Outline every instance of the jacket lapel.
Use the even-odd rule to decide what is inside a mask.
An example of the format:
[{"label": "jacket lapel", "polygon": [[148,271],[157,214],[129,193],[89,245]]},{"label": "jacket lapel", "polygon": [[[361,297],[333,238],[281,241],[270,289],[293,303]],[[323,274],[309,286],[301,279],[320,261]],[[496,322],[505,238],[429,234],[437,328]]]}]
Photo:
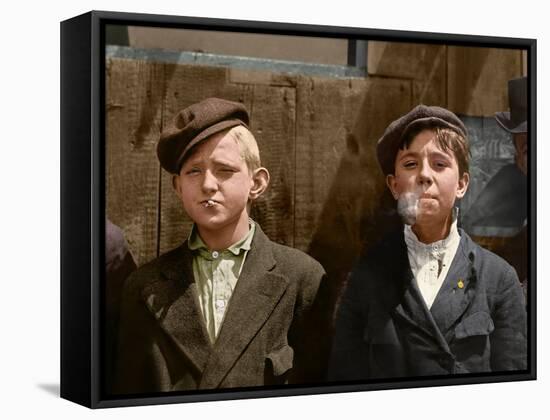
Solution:
[{"label": "jacket lapel", "polygon": [[272,252],[272,246],[269,240],[257,225],[251,248],[246,258],[244,266],[228,306],[226,314],[213,350],[207,363],[199,388],[213,388],[218,387],[234,364],[258,331],[265,323],[280,300],[288,285],[288,279],[269,271],[276,265]]},{"label": "jacket lapel", "polygon": [[145,304],[157,320],[165,332],[185,355],[191,364],[199,374],[204,370],[208,356],[212,347],[209,340],[203,318],[199,307],[197,290],[192,269],[192,256],[185,242],[182,246],[167,256],[162,266],[162,272],[164,276],[143,290],[142,294]]},{"label": "jacket lapel", "polygon": [[461,229],[461,240],[455,256],[445,280],[431,308],[431,313],[441,332],[445,335],[448,331],[462,315],[468,307],[473,295],[472,289],[475,285],[475,273],[473,266],[474,253],[468,236]]},{"label": "jacket lapel", "polygon": [[393,312],[404,321],[413,326],[422,329],[428,334],[430,330],[427,320],[424,307],[425,305],[417,287],[416,287],[413,274],[408,260],[407,249],[404,241],[402,232],[401,231],[392,250],[395,258],[390,267],[391,272],[390,276],[392,280],[388,285],[396,285],[396,305]]},{"label": "jacket lapel", "polygon": [[406,245],[402,233],[396,247],[395,246],[397,259],[395,263],[396,270],[394,276],[394,280],[395,284],[400,284],[401,289],[398,303],[394,310],[395,315],[410,326],[422,331],[429,340],[433,340],[442,347],[443,350],[448,351],[448,346],[425,302],[417,285],[409,263]]}]

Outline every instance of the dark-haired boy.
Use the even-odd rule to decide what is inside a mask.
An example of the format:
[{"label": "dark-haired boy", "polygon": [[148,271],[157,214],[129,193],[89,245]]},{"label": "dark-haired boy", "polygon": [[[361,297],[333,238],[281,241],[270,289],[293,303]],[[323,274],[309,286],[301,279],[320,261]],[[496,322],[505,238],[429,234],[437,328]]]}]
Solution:
[{"label": "dark-haired boy", "polygon": [[515,270],[501,258],[475,244],[463,230],[457,228],[456,201],[464,196],[469,183],[468,164],[469,160],[466,128],[457,116],[445,109],[420,105],[391,124],[377,144],[377,157],[405,225],[399,232],[389,235],[376,247],[361,257],[352,273],[338,311],[329,377],[334,380],[345,380],[521,370],[526,368],[526,315],[523,296]]}]

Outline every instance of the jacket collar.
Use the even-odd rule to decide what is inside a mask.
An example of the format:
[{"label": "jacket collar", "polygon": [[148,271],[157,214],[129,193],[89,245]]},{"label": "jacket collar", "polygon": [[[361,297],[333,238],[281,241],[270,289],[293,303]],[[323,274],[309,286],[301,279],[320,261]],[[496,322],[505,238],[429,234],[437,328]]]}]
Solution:
[{"label": "jacket collar", "polygon": [[[195,224],[193,224],[192,228],[187,241],[188,248],[192,251],[197,251],[204,257],[211,260],[212,251],[206,245],[200,236],[197,228]],[[245,236],[227,248],[226,251],[231,253],[236,256],[240,254],[243,251],[248,251],[251,246],[252,240],[254,236],[256,228],[256,223],[250,219],[249,224],[249,230]]]}]

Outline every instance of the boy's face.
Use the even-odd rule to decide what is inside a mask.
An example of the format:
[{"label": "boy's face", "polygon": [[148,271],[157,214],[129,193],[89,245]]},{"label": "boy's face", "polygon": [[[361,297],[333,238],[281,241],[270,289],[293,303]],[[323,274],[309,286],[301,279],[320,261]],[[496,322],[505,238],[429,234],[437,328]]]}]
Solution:
[{"label": "boy's face", "polygon": [[251,174],[245,161],[242,157],[237,142],[227,134],[227,130],[216,134],[198,144],[182,166],[179,175],[174,177],[174,187],[183,204],[185,210],[189,216],[200,228],[211,231],[240,226],[244,223],[248,224],[248,215],[247,206],[248,200],[257,198],[265,189],[267,183],[263,183],[262,174],[257,171]]},{"label": "boy's face", "polygon": [[400,206],[402,200],[408,201],[414,209],[413,225],[432,225],[441,226],[449,222],[456,199],[462,198],[466,192],[469,181],[469,176],[466,172],[460,178],[458,164],[453,152],[447,153],[440,148],[435,139],[435,133],[430,130],[424,130],[415,136],[408,148],[403,150],[398,150],[395,162],[395,175],[387,175],[387,183],[393,195],[398,201]]}]

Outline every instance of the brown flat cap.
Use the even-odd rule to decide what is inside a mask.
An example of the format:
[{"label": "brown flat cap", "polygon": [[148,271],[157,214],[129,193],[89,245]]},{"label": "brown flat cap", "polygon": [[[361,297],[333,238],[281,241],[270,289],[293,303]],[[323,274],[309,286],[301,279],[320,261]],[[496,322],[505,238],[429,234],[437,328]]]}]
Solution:
[{"label": "brown flat cap", "polygon": [[402,143],[411,129],[418,127],[438,127],[451,129],[466,138],[467,136],[467,130],[463,123],[455,114],[444,108],[433,106],[427,106],[422,104],[417,106],[408,113],[392,122],[378,141],[376,150],[377,158],[384,175],[394,174],[395,159]]},{"label": "brown flat cap", "polygon": [[193,104],[176,114],[171,124],[162,134],[157,147],[157,155],[162,167],[171,174],[178,174],[185,157],[191,148],[209,137],[224,130],[240,125],[248,128],[249,118],[247,110],[243,104],[217,98],[209,98],[200,102]]}]

